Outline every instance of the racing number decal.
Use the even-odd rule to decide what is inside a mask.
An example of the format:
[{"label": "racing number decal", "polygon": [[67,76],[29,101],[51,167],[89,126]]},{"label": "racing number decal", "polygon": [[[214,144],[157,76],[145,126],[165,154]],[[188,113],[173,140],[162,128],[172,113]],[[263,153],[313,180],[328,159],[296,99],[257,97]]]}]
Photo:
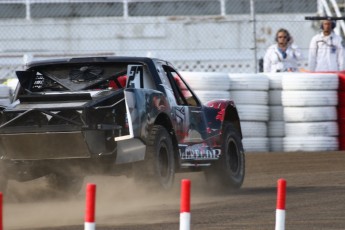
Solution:
[{"label": "racing number decal", "polygon": [[128,66],[127,75],[128,75],[127,88],[143,88],[143,66],[139,65],[130,65]]}]

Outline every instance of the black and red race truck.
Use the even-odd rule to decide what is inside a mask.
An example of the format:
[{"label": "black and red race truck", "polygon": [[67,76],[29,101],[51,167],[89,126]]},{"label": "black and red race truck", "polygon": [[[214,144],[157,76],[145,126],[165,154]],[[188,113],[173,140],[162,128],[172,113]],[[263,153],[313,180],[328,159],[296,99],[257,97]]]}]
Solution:
[{"label": "black and red race truck", "polygon": [[245,160],[242,142],[242,135],[239,116],[234,102],[227,99],[213,100],[203,105],[191,88],[169,62],[159,59],[143,57],[82,57],[37,61],[29,63],[25,70],[16,72],[19,83],[14,94],[13,101],[9,106],[1,108],[0,117],[0,190],[5,191],[8,180],[27,181],[45,176],[50,187],[65,192],[76,193],[80,190],[85,176],[95,174],[120,175],[124,173],[135,178],[138,182],[144,181],[157,188],[168,189],[172,187],[175,174],[179,172],[204,171],[208,184],[229,190],[240,188],[245,177]]}]

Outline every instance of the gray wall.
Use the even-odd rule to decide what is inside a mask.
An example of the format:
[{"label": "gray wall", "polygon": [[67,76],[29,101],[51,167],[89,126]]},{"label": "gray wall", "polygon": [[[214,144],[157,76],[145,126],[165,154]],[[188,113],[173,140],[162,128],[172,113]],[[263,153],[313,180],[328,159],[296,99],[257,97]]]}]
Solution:
[{"label": "gray wall", "polygon": [[[127,6],[122,0],[112,1],[108,0],[83,3],[56,3],[52,0],[48,3],[40,3],[30,4],[28,9],[24,4],[5,4],[0,0],[0,65],[14,65],[23,63],[23,55],[33,56],[37,58],[53,58],[61,56],[103,55],[152,56],[170,60],[182,70],[199,71],[254,72],[258,60],[262,58],[268,46],[274,42],[274,37],[277,30],[282,27],[288,29],[292,35],[296,44],[300,47],[306,56],[311,38],[318,30],[319,26],[315,22],[307,21],[303,17],[316,15],[316,0],[292,0],[288,1],[278,0],[256,0],[256,29],[254,38],[253,22],[249,10],[250,0],[199,0],[179,1],[175,0],[157,1],[129,1]],[[300,64],[305,67],[305,60]],[[27,11],[30,17],[26,18]]]},{"label": "gray wall", "polygon": [[[30,4],[30,16],[34,18],[59,17],[113,17],[124,16],[126,11],[129,16],[193,16],[218,15],[222,14],[222,3],[224,3],[224,11],[226,15],[239,14],[250,14],[250,0],[226,0],[170,1],[158,1],[128,2],[128,6],[124,2],[115,0],[114,2],[104,2],[100,1],[90,2],[73,2],[69,3],[63,2],[57,3],[53,1],[46,3],[49,1],[43,1],[40,3],[34,3]],[[256,13],[260,14],[297,13],[311,13],[316,12],[316,0],[255,0],[256,4]],[[0,18],[26,18],[26,8],[25,1],[22,3],[0,3]]]}]

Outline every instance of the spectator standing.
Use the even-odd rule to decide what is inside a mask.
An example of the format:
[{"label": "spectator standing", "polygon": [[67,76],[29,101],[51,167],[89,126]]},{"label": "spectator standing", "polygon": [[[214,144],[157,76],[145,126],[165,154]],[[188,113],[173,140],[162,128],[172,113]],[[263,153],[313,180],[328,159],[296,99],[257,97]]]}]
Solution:
[{"label": "spectator standing", "polygon": [[310,71],[339,71],[344,69],[344,49],[342,43],[342,38],[333,31],[337,23],[333,20],[322,20],[321,26],[322,32],[318,34],[313,37],[310,43],[308,63],[308,67]]},{"label": "spectator standing", "polygon": [[300,50],[297,46],[293,44],[293,39],[288,31],[288,30],[282,28],[277,31],[275,38],[276,44],[271,45],[267,50],[264,57],[264,72],[288,72],[286,71],[293,72],[298,71],[298,61],[302,59],[302,54]]}]

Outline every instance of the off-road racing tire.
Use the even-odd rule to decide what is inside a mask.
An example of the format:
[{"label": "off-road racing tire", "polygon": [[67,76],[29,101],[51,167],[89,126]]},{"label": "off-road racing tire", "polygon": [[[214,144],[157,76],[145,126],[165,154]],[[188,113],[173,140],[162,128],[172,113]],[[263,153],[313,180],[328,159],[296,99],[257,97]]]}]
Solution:
[{"label": "off-road racing tire", "polygon": [[137,183],[144,184],[148,187],[152,189],[160,189],[169,190],[173,185],[175,174],[175,161],[172,140],[171,136],[168,132],[163,126],[159,125],[154,125],[150,131],[148,137],[147,147],[145,155],[145,161],[138,164],[135,164],[133,169],[134,177]]},{"label": "off-road racing tire", "polygon": [[205,169],[205,173],[206,179],[211,188],[216,188],[228,191],[233,190],[240,188],[243,182],[245,174],[245,159],[243,147],[239,133],[231,123],[225,123],[223,130],[223,137],[222,150],[220,158],[210,166],[210,168]]},{"label": "off-road racing tire", "polygon": [[83,185],[84,178],[82,176],[74,175],[67,175],[60,173],[53,173],[46,176],[47,178],[48,187],[56,192],[66,195],[77,195],[81,189]]}]

